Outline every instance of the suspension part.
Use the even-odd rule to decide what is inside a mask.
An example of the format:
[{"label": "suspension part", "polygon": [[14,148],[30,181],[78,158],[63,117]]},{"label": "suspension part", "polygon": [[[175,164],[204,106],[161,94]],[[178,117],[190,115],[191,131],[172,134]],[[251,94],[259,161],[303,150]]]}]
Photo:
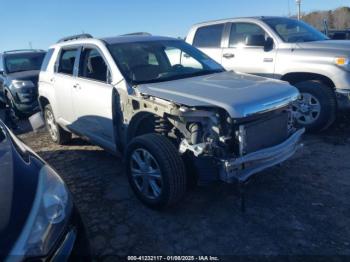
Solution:
[{"label": "suspension part", "polygon": [[163,135],[169,135],[167,134],[171,131],[172,127],[170,123],[170,122],[165,119],[161,117],[157,117],[155,121],[155,132],[156,132]]}]

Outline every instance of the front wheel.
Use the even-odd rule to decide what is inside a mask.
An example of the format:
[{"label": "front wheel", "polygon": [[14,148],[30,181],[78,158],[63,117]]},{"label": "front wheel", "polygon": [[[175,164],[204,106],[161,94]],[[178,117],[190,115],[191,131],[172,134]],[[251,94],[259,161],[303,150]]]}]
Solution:
[{"label": "front wheel", "polygon": [[25,115],[18,110],[12,96],[8,92],[6,99],[7,104],[9,109],[10,116],[13,121],[18,121],[20,119],[25,117]]},{"label": "front wheel", "polygon": [[295,85],[298,89],[300,93],[300,98],[294,103],[293,108],[294,115],[297,122],[299,126],[305,127],[307,131],[314,132],[321,131],[329,127],[334,121],[336,117],[336,112],[337,108],[335,95],[331,89],[322,83],[318,81],[303,81],[305,82],[296,83]]},{"label": "front wheel", "polygon": [[182,159],[175,147],[168,138],[157,134],[147,134],[134,138],[128,146],[126,154],[127,176],[131,186],[138,199],[146,205],[152,208],[160,209],[176,203],[182,198],[186,191],[186,176],[185,167]]},{"label": "front wheel", "polygon": [[56,122],[51,106],[48,104],[45,108],[44,112],[45,120],[46,127],[48,131],[53,142],[54,142],[60,145],[66,144],[67,142],[71,140],[72,135],[71,133],[66,131],[59,126]]}]

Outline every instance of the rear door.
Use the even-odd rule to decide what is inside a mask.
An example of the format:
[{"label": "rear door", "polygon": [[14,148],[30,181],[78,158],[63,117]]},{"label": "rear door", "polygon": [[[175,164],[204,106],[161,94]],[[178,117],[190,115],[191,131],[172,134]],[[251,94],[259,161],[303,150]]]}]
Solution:
[{"label": "rear door", "polygon": [[73,106],[72,89],[76,82],[76,77],[74,76],[74,72],[78,65],[78,61],[79,47],[68,47],[61,49],[55,66],[55,76],[50,80],[53,84],[55,92],[56,109],[55,116],[57,122],[64,125],[74,129],[74,122],[75,118],[73,110]]},{"label": "rear door", "polygon": [[225,23],[219,23],[221,24],[217,24],[200,27],[196,30],[195,35],[194,34],[192,45],[196,47],[213,59],[217,62],[221,64],[222,60],[222,42],[225,25]]},{"label": "rear door", "polygon": [[73,85],[72,95],[73,99],[74,116],[75,126],[78,132],[90,138],[100,145],[113,151],[115,151],[114,133],[112,115],[112,95],[113,87],[110,83],[110,70],[102,52],[95,46],[90,45],[83,47],[80,56],[78,75]]},{"label": "rear door", "polygon": [[274,77],[274,71],[276,54],[276,50],[274,47],[267,49],[263,46],[250,46],[246,45],[246,40],[248,36],[260,37],[266,40],[269,36],[262,27],[254,23],[246,22],[238,22],[230,24],[229,33],[228,42],[223,50],[223,55],[222,65],[228,70],[234,70],[240,72],[254,74],[267,77]]}]

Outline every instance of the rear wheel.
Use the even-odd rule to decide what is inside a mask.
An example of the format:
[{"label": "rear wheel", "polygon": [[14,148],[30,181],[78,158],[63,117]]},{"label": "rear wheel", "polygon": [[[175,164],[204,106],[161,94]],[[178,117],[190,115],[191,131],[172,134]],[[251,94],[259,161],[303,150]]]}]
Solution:
[{"label": "rear wheel", "polygon": [[126,154],[127,173],[129,182],[138,199],[146,205],[152,208],[163,208],[176,203],[182,198],[186,191],[186,176],[185,167],[182,159],[175,147],[168,138],[157,134],[147,134],[134,138],[128,146]]},{"label": "rear wheel", "polygon": [[65,144],[70,141],[72,137],[71,133],[66,131],[59,126],[56,122],[51,106],[48,103],[45,108],[44,112],[45,120],[46,127],[49,133],[52,140],[56,143],[61,145]]},{"label": "rear wheel", "polygon": [[334,121],[336,117],[336,109],[337,109],[335,96],[332,90],[321,82],[312,80],[313,81],[306,81],[295,84],[301,94],[299,99],[294,103],[293,107],[294,115],[298,124],[299,125],[305,127],[307,131],[311,132],[315,132],[323,130],[329,127]]}]

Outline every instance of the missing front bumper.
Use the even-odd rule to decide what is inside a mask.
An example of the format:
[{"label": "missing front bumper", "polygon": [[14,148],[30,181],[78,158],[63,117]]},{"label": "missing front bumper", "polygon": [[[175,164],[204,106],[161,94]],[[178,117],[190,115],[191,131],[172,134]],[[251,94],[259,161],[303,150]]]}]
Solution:
[{"label": "missing front bumper", "polygon": [[299,142],[302,135],[305,131],[305,129],[301,129],[297,131],[285,141],[278,145],[268,148],[251,153],[239,158],[231,159],[224,159],[220,160],[220,179],[225,182],[230,183],[237,181],[244,182],[248,180],[254,174],[263,170],[281,163],[289,158],[302,146]]}]

